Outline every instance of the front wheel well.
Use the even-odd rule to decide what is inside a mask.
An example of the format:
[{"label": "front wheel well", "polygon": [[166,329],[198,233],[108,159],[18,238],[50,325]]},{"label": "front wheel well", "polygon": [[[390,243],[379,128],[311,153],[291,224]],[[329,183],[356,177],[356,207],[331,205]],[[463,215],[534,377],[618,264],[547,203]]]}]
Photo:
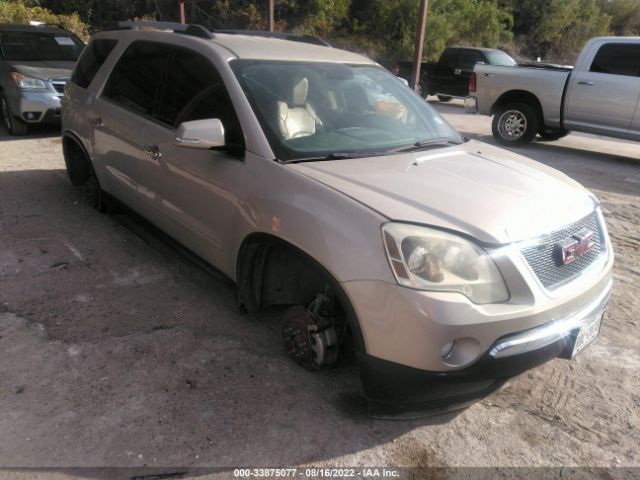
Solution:
[{"label": "front wheel well", "polygon": [[279,305],[301,305],[307,307],[319,292],[327,285],[340,307],[346,320],[346,324],[357,352],[365,352],[364,343],[360,327],[354,310],[346,294],[336,279],[318,262],[309,255],[293,245],[279,238],[268,234],[257,233],[249,236],[243,241],[239,251],[236,272],[236,281],[238,292],[238,305],[250,314],[254,314],[267,307]]}]

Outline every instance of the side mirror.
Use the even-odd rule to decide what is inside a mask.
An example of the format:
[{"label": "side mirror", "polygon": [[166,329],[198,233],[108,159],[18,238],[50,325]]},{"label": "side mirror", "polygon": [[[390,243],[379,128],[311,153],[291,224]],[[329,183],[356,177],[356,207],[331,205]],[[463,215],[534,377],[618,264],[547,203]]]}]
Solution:
[{"label": "side mirror", "polygon": [[218,119],[204,119],[184,122],[179,125],[176,134],[174,145],[187,148],[206,149],[225,147],[225,135],[223,123]]}]

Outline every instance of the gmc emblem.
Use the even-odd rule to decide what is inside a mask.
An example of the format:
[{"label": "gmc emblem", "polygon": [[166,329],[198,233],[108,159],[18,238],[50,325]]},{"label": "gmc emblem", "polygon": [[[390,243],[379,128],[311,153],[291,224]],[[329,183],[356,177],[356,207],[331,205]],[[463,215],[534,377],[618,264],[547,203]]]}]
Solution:
[{"label": "gmc emblem", "polygon": [[594,237],[594,233],[587,229],[582,229],[570,237],[562,240],[556,244],[557,260],[560,265],[566,265],[581,257],[591,250],[595,246]]}]

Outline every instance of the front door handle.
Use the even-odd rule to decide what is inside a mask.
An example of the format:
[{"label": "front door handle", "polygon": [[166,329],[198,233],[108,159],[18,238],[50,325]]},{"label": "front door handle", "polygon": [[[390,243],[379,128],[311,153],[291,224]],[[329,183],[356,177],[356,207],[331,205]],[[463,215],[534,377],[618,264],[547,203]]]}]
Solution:
[{"label": "front door handle", "polygon": [[457,67],[454,71],[455,76],[456,75],[460,75],[461,73],[461,69],[457,69]]},{"label": "front door handle", "polygon": [[581,85],[592,86],[596,83],[592,81],[579,81],[578,84]]},{"label": "front door handle", "polygon": [[95,117],[90,120],[90,124],[94,127],[97,128],[101,128],[105,125],[104,124],[103,120],[99,117]]},{"label": "front door handle", "polygon": [[143,150],[150,156],[155,159],[158,159],[162,157],[162,154],[159,149],[157,145],[143,145]]}]

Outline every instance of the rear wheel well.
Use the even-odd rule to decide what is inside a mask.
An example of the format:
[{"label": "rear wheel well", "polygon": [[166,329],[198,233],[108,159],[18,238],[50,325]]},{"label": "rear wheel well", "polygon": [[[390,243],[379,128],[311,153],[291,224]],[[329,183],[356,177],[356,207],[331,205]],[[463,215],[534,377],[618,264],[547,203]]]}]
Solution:
[{"label": "rear wheel well", "polygon": [[501,95],[491,108],[490,115],[494,115],[502,106],[513,103],[524,103],[529,105],[533,108],[537,115],[539,125],[543,126],[543,115],[541,103],[537,97],[530,92],[522,90],[512,90]]},{"label": "rear wheel well", "polygon": [[239,251],[236,273],[236,280],[238,292],[238,305],[252,315],[267,307],[279,305],[297,305],[308,306],[322,289],[327,285],[337,301],[346,321],[346,326],[353,340],[355,349],[359,352],[364,352],[364,342],[357,318],[348,298],[337,280],[315,260],[303,251],[283,240],[267,234],[258,233],[248,236],[243,242]]},{"label": "rear wheel well", "polygon": [[67,134],[63,138],[62,142],[63,152],[67,173],[72,185],[77,186],[83,185],[91,175],[92,169],[88,155],[86,151],[79,141],[72,136]]}]

